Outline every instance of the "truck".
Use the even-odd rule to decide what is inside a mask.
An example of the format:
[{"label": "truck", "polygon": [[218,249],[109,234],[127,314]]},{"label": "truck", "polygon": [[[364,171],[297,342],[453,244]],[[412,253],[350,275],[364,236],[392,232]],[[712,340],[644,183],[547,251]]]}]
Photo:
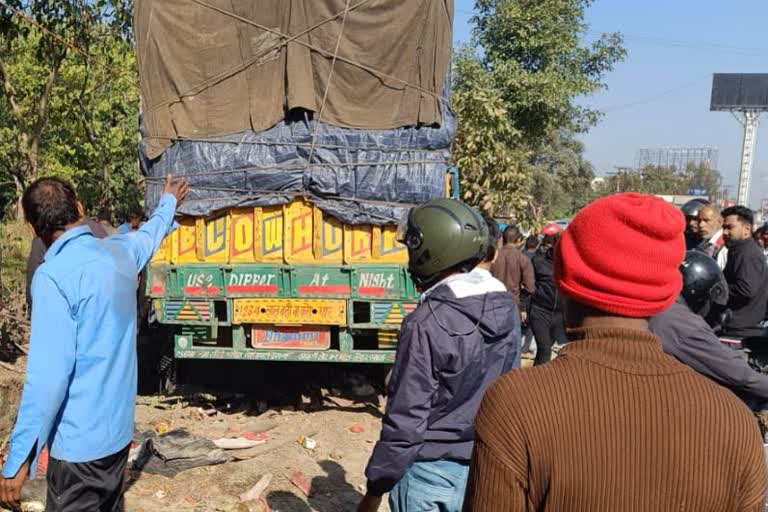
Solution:
[{"label": "truck", "polygon": [[146,292],[150,302],[150,321],[173,328],[173,355],[177,359],[374,363],[393,363],[400,323],[418,305],[419,293],[407,272],[408,253],[396,238],[397,222],[410,208],[434,198],[458,195],[458,171],[451,166],[450,148],[457,124],[448,104],[453,1],[363,0],[352,4],[343,0],[228,2],[209,0],[136,0],[135,13],[137,51],[142,97],[140,164],[146,180],[146,208],[157,205],[165,174],[188,178],[192,190],[179,211],[178,226],[163,243],[146,270]]}]

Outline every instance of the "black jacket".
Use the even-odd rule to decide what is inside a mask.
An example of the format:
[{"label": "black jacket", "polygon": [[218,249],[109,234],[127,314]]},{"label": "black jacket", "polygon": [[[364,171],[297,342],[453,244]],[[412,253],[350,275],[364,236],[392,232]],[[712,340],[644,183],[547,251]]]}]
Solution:
[{"label": "black jacket", "polygon": [[470,461],[474,442],[474,420],[486,388],[498,377],[519,364],[520,346],[519,310],[512,295],[507,292],[492,292],[458,299],[448,285],[441,285],[430,293],[423,303],[405,319],[400,333],[396,357],[388,389],[387,409],[383,421],[380,441],[376,445],[366,470],[369,494],[378,496],[390,491],[415,461],[441,460]]},{"label": "black jacket", "polygon": [[562,302],[560,294],[555,284],[554,279],[552,251],[539,251],[532,259],[536,289],[531,299],[531,306],[551,311],[562,311]]},{"label": "black jacket", "polygon": [[702,317],[692,312],[681,298],[668,309],[650,320],[650,330],[661,339],[664,351],[699,373],[732,390],[743,398],[753,398],[768,401],[768,376],[753,370],[740,352],[726,346],[722,343]]},{"label": "black jacket", "polygon": [[762,250],[753,238],[749,238],[734,243],[728,246],[728,259],[723,273],[728,284],[729,290],[729,296],[728,307],[732,313],[731,319],[728,323],[724,332],[731,336],[745,337],[758,334],[762,331],[758,326],[765,318],[768,301],[768,265]]}]

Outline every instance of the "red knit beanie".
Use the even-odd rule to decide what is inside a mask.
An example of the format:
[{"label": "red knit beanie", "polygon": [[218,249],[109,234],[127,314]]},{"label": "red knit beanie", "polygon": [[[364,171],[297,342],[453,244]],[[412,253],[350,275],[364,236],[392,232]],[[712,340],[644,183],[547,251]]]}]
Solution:
[{"label": "red knit beanie", "polygon": [[682,279],[679,267],[685,256],[684,217],[679,210],[662,199],[654,196],[634,193],[622,193],[598,199],[579,212],[562,235],[555,252],[555,282],[563,293],[575,300],[600,310],[628,317],[650,317],[666,309],[677,299],[682,287]]}]

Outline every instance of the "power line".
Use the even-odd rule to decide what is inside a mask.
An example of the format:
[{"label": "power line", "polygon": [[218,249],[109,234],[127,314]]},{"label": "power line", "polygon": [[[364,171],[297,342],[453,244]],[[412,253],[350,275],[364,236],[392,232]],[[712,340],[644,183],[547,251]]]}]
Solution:
[{"label": "power line", "polygon": [[6,7],[15,15],[28,23],[30,23],[56,40],[85,57],[87,63],[94,63],[98,66],[117,75],[119,75],[127,72],[132,73],[132,70],[127,68],[115,68],[107,64],[99,62],[89,53],[74,42],[55,32],[49,29],[23,12],[11,6],[3,0],[0,0],[0,6]]},{"label": "power line", "polygon": [[[716,43],[691,41],[672,39],[652,35],[640,34],[620,33],[626,39],[633,40],[659,46],[670,48],[680,48],[704,51],[712,51],[737,55],[748,57],[764,57],[768,52],[768,48],[743,47],[733,46]],[[591,29],[586,32],[595,35],[601,35],[607,32]]]},{"label": "power line", "polygon": [[683,83],[671,88],[661,91],[650,96],[626,103],[612,106],[601,109],[604,113],[613,112],[651,103],[659,100],[669,95],[679,91],[684,90],[699,84],[703,81],[711,78],[711,73],[689,82]]},{"label": "power line", "polygon": [[0,5],[6,7],[18,17],[35,26],[52,37],[71,49],[83,55],[90,60],[91,57],[88,53],[73,42],[68,40],[57,33],[47,28],[32,18],[28,16],[23,12],[11,6],[4,1],[0,0]]}]

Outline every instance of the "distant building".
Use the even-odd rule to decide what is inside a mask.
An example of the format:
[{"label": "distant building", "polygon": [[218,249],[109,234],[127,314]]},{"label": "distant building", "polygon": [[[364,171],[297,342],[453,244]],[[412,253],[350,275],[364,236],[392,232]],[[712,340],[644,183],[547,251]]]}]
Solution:
[{"label": "distant building", "polygon": [[591,183],[591,190],[596,191],[600,188],[605,185],[606,181],[606,178],[602,177],[594,177]]},{"label": "distant building", "polygon": [[690,164],[697,167],[702,166],[707,168],[716,170],[718,167],[718,161],[719,153],[718,149],[711,147],[665,147],[661,148],[645,148],[637,150],[635,161],[635,169],[642,169],[648,166],[653,166],[670,168],[674,168],[680,171],[685,171]]},{"label": "distant building", "polygon": [[689,201],[697,198],[710,200],[706,196],[690,195],[670,195],[656,194],[656,196],[661,198],[668,202],[673,204],[678,207],[683,205]]}]

